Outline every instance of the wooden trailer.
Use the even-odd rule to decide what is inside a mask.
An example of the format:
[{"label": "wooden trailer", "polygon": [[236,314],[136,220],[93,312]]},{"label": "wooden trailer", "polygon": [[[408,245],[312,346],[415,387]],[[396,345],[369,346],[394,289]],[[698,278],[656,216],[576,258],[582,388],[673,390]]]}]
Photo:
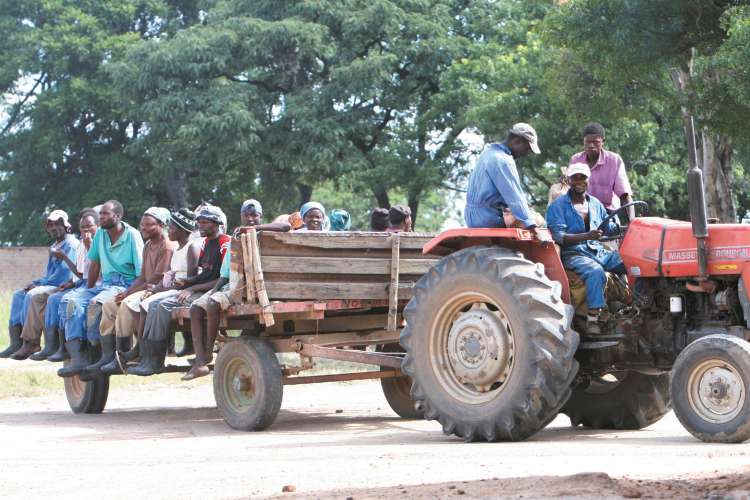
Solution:
[{"label": "wooden trailer", "polygon": [[[440,247],[425,255],[422,249],[434,235],[414,233],[333,232],[256,233],[253,228],[245,228],[232,243],[230,290],[234,304],[222,316],[221,329],[243,332],[238,336],[219,336],[222,344],[214,365],[213,386],[217,406],[230,427],[246,430],[261,430],[272,424],[280,408],[284,385],[371,379],[380,379],[387,400],[396,413],[406,418],[422,418],[409,396],[410,382],[400,371],[402,356],[398,340],[403,325],[402,310],[412,295],[415,282],[440,259]],[[320,358],[375,366],[379,369],[325,375],[306,375]],[[78,384],[76,401],[89,393],[95,398],[97,381],[83,383],[73,377],[65,386]],[[189,309],[176,313],[177,330],[189,329]],[[166,371],[185,371],[190,367],[169,365]],[[104,404],[99,404],[80,411],[101,412]],[[285,357],[285,363],[279,362],[279,353],[293,354]]]}]

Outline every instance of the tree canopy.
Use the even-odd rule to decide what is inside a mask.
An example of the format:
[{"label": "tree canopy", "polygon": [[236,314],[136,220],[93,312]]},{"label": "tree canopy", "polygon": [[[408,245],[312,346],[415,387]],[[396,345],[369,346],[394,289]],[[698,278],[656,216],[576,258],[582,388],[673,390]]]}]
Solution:
[{"label": "tree canopy", "polygon": [[532,202],[543,212],[547,191],[573,153],[581,150],[583,124],[597,120],[607,127],[606,147],[622,154],[637,198],[649,201],[653,213],[682,219],[688,216],[684,173],[687,163],[682,114],[694,114],[698,125],[701,166],[706,173],[711,214],[730,221],[750,209],[745,167],[750,157],[744,116],[749,96],[750,8],[741,1],[515,0],[75,0],[0,0],[2,38],[0,140],[0,241],[9,244],[37,244],[46,240],[38,220],[53,206],[74,212],[113,197],[122,201],[132,222],[148,205],[187,206],[206,200],[226,208],[232,225],[239,220],[234,208],[250,195],[261,200],[268,215],[293,211],[311,197],[352,212],[356,227],[366,228],[369,208],[399,202],[411,205],[418,230],[438,230],[446,217],[459,218],[454,200],[472,167],[467,134],[499,141],[513,122],[527,121],[538,130],[543,154],[518,162]]}]

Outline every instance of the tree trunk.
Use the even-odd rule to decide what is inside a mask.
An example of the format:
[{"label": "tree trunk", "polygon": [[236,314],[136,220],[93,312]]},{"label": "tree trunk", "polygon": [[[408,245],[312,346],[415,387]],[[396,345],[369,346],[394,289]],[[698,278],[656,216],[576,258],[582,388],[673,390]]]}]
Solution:
[{"label": "tree trunk", "polygon": [[[731,139],[711,132],[705,126],[696,140],[700,155],[696,159],[699,167],[703,171],[707,212],[708,217],[718,219],[722,222],[736,222],[736,209],[734,201],[732,163],[733,151]],[[684,119],[688,120],[691,115],[690,90],[690,81],[692,77],[692,70],[693,58],[691,54],[683,67],[671,69],[670,76],[674,86],[682,101],[681,106]],[[691,142],[688,137],[686,128],[686,142],[690,148]]]},{"label": "tree trunk", "polygon": [[305,184],[298,184],[297,186],[300,193],[300,201],[299,206],[310,201],[312,196],[313,191],[313,187]]},{"label": "tree trunk", "polygon": [[410,194],[408,197],[408,204],[412,214],[412,226],[413,230],[416,227],[418,211],[420,200],[419,194]]},{"label": "tree trunk", "polygon": [[169,169],[165,178],[165,189],[170,203],[173,208],[180,208],[188,206],[188,189],[187,176],[185,170],[176,168]]},{"label": "tree trunk", "polygon": [[382,186],[374,186],[373,189],[373,193],[378,203],[378,207],[385,208],[389,209],[391,205],[390,206],[389,196],[387,190]]},{"label": "tree trunk", "polygon": [[718,219],[722,222],[733,223],[737,221],[733,192],[734,182],[732,168],[733,149],[731,139],[712,133],[704,128],[701,134],[701,166],[705,179],[707,211],[709,217]]}]

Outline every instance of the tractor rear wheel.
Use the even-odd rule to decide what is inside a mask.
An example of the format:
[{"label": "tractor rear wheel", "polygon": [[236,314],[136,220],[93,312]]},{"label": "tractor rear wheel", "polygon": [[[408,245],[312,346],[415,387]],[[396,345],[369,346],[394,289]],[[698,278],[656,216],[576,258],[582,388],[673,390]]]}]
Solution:
[{"label": "tractor rear wheel", "polygon": [[650,375],[629,371],[593,378],[587,386],[574,388],[572,395],[561,411],[570,418],[572,426],[581,426],[597,429],[607,429],[634,430],[644,428],[658,421],[670,410],[669,383],[669,374]]},{"label": "tractor rear wheel", "polygon": [[[389,405],[394,412],[402,418],[407,419],[424,419],[423,411],[416,406],[416,402],[410,396],[411,380],[408,376],[399,376],[401,377],[385,378],[381,379],[381,386],[385,397]],[[397,344],[388,344],[383,346],[379,346],[377,350],[381,352],[403,352],[403,349]],[[380,371],[385,371],[391,369],[382,367]]]},{"label": "tractor rear wheel", "polygon": [[399,340],[406,352],[402,368],[413,380],[411,395],[429,420],[439,420],[446,434],[454,434],[468,440],[522,440],[536,433],[552,420],[571,394],[570,384],[579,369],[574,354],[578,344],[578,334],[570,328],[574,310],[562,301],[560,286],[545,275],[543,265],[530,262],[520,253],[498,247],[472,247],[445,257],[417,282],[414,296],[405,309],[406,325]]}]

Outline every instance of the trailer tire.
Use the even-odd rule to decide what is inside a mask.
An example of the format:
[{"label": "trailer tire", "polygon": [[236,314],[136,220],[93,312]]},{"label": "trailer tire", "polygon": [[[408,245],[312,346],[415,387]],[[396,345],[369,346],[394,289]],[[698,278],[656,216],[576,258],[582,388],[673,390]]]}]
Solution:
[{"label": "trailer tire", "polygon": [[414,296],[405,309],[406,325],[399,340],[406,352],[402,368],[413,380],[411,395],[423,409],[426,420],[439,420],[445,433],[458,435],[468,441],[523,440],[536,433],[553,420],[571,393],[571,383],[579,370],[574,355],[580,338],[570,327],[574,309],[562,301],[560,285],[550,280],[544,273],[544,266],[527,260],[521,253],[498,247],[472,247],[445,257],[417,282]]},{"label": "trailer tire", "polygon": [[716,334],[701,338],[688,345],[679,355],[674,365],[672,374],[671,391],[675,414],[684,427],[694,436],[704,442],[721,443],[742,443],[750,438],[750,362],[750,343],[740,338],[728,335]]},{"label": "trailer tire", "polygon": [[[420,420],[424,418],[424,412],[418,407],[417,402],[413,400],[410,394],[410,390],[412,382],[408,376],[394,377],[381,379],[381,386],[384,395],[391,409],[399,416],[405,419]],[[378,351],[383,352],[403,352],[403,349],[397,344],[388,344],[383,346],[379,346]],[[381,371],[391,370],[391,368],[381,367]]]},{"label": "trailer tire", "polygon": [[[77,374],[76,376],[63,378],[66,398],[71,409],[75,414],[99,414],[104,410],[108,398],[109,386],[109,376],[104,375],[95,377],[88,381],[82,381]],[[64,366],[68,366],[71,360],[64,360]]]},{"label": "trailer tire", "polygon": [[282,371],[273,348],[267,342],[254,337],[240,337],[226,342],[217,357],[214,369],[213,383],[214,395],[217,406],[229,426],[235,429],[249,431],[259,431],[268,428],[276,418],[280,409],[283,395],[283,382]]},{"label": "trailer tire", "polygon": [[572,395],[561,411],[569,417],[572,425],[598,429],[635,430],[644,428],[659,420],[670,411],[669,374],[648,375],[632,371],[621,373],[619,380],[611,381],[604,379],[594,379],[587,387],[574,387]]}]

